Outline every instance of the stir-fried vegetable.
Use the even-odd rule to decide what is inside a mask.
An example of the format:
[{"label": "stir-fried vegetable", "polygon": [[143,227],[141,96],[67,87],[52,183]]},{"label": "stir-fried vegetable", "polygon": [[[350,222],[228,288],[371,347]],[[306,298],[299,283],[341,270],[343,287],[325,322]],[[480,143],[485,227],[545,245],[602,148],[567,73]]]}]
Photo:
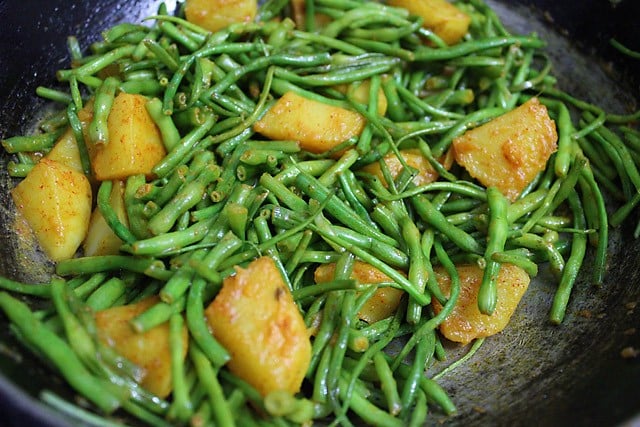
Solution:
[{"label": "stir-fried vegetable", "polygon": [[[557,294],[548,310],[551,323],[562,323],[586,251],[594,250],[593,283],[601,283],[607,269],[608,227],[622,223],[640,202],[640,133],[633,126],[639,115],[613,115],[557,89],[540,37],[511,35],[482,0],[457,1],[271,0],[258,7],[255,1],[187,1],[184,8],[170,15],[164,5],[145,24],[123,23],[107,29],[85,56],[74,38],[68,39],[73,65],[56,73],[64,89],[39,87],[38,94],[64,106],[40,124],[41,134],[9,137],[1,143],[14,157],[8,169],[17,179],[12,198],[46,255],[56,262],[51,284],[30,285],[0,277],[0,305],[18,338],[46,360],[105,418],[97,418],[46,393],[42,397],[60,409],[99,423],[123,412],[150,425],[309,425],[316,419],[346,425],[359,422],[385,426],[422,425],[429,411],[454,414],[454,400],[424,372],[445,358],[444,341],[478,344],[504,329],[540,265],[547,265],[557,280]],[[13,295],[22,293],[50,300],[49,307],[33,309]],[[604,193],[617,204],[606,206]]]}]

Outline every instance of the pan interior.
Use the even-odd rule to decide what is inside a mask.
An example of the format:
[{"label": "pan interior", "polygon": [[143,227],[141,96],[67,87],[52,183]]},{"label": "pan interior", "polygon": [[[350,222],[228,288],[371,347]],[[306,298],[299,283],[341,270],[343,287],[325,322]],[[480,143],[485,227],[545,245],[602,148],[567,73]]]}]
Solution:
[{"label": "pan interior", "polygon": [[[614,425],[640,412],[640,395],[634,385],[640,384],[640,364],[621,358],[620,351],[627,346],[640,347],[640,335],[627,333],[640,324],[640,293],[640,269],[637,262],[640,243],[632,238],[633,229],[616,229],[611,232],[610,270],[603,287],[594,287],[589,282],[589,270],[585,269],[577,282],[565,321],[561,326],[552,326],[547,319],[555,282],[544,269],[532,284],[507,329],[502,333],[487,340],[472,359],[443,377],[441,382],[451,395],[461,412],[452,419],[433,413],[431,424],[468,425],[481,423],[492,425],[564,425],[569,419],[573,425]],[[630,106],[637,106],[638,89],[628,86],[611,73],[608,64],[580,50],[540,12],[512,1],[488,1],[511,30],[518,33],[536,32],[549,42],[549,50],[554,66],[554,73],[563,89],[615,112],[626,112]],[[3,153],[0,162],[0,232],[3,255],[0,259],[0,273],[13,278],[36,281],[44,280],[51,268],[31,245],[25,243],[22,232],[16,231],[9,192],[13,184],[6,174],[8,156]],[[49,48],[57,52],[42,64],[28,67],[27,83],[2,92],[0,114],[0,137],[26,132],[34,122],[34,114],[44,106],[31,95],[36,85],[53,81],[53,72],[64,64],[64,40]],[[69,396],[65,387],[16,343],[5,325],[0,331],[0,368],[10,383],[0,382],[0,389],[15,393],[11,382],[34,397],[44,387]],[[111,1],[102,3],[101,11],[76,10],[73,18],[87,24],[69,27],[84,35],[97,34],[100,29],[122,20],[137,21],[154,10],[158,2],[151,2],[143,11],[137,2]],[[466,349],[452,349],[450,361],[462,355]],[[441,371],[443,364],[434,367],[433,373]],[[101,13],[106,14],[104,19],[94,18]],[[87,2],[86,7],[92,9],[94,2]]]}]

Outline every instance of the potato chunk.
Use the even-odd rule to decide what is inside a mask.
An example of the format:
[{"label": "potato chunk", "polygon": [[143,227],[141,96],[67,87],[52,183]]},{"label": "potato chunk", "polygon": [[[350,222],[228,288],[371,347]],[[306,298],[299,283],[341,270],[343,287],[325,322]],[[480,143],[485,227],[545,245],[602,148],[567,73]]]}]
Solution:
[{"label": "potato chunk", "polygon": [[227,27],[232,23],[249,22],[253,21],[257,13],[257,0],[187,0],[185,7],[185,15],[187,20],[208,30],[214,32]]},{"label": "potato chunk", "polygon": [[[399,306],[404,292],[398,289],[391,287],[380,287],[375,292],[364,304],[358,314],[358,318],[367,322],[372,323],[386,318],[394,314]],[[393,281],[389,277],[373,266],[360,261],[356,261],[350,278],[355,280],[362,284],[373,284]],[[334,280],[335,269],[336,267],[335,263],[321,265],[314,271],[314,279],[316,283],[320,283]]]},{"label": "potato chunk", "polygon": [[452,141],[456,161],[461,165],[475,178],[487,187],[496,186],[510,201],[514,201],[524,188],[538,173],[544,169],[549,158],[557,148],[557,135],[555,123],[549,116],[546,107],[534,98],[513,110],[465,133]]},{"label": "potato chunk", "polygon": [[[115,307],[99,311],[95,315],[96,324],[102,341],[115,348],[116,352],[141,368],[143,373],[140,385],[147,390],[162,398],[166,397],[172,392],[171,363],[169,332],[169,321],[157,326],[143,333],[138,333],[130,326],[130,320],[142,313],[159,301],[159,297],[153,296],[134,304]],[[185,358],[188,348],[188,330],[184,325],[182,340],[183,344],[182,355]]]},{"label": "potato chunk", "polygon": [[[415,148],[404,149],[399,151],[406,164],[416,169],[417,173],[412,182],[417,186],[427,184],[435,181],[440,177],[438,173],[429,162],[421,153],[419,149]],[[397,156],[393,152],[384,156],[383,160],[388,168],[392,178],[395,180],[403,170],[403,166]],[[375,162],[364,167],[363,171],[370,173],[377,176],[383,184],[387,185],[379,163]],[[443,160],[443,166],[447,169],[452,165],[452,157],[448,155]]]},{"label": "potato chunk", "polygon": [[390,5],[407,9],[412,14],[419,16],[423,19],[423,26],[431,30],[448,44],[451,45],[457,43],[467,34],[471,19],[467,14],[454,5],[445,0],[389,0],[386,2]]},{"label": "potato chunk", "polygon": [[249,264],[246,269],[237,267],[235,274],[224,279],[223,288],[204,312],[215,337],[232,355],[227,365],[232,372],[252,385],[264,396],[274,391],[298,392],[310,362],[311,348],[309,336],[302,316],[273,260],[268,257],[261,257]]},{"label": "potato chunk", "polygon": [[[509,264],[502,264],[497,281],[497,303],[494,313],[490,316],[481,313],[478,308],[477,301],[478,290],[482,281],[483,271],[480,267],[474,264],[457,266],[461,286],[458,300],[452,312],[440,326],[440,332],[449,340],[466,344],[476,338],[487,337],[498,333],[506,327],[519,302],[527,289],[530,281],[528,274],[522,268]],[[435,267],[437,280],[444,294],[449,297],[450,289],[450,279],[442,267]],[[442,310],[442,306],[435,299],[432,306],[437,314]]]},{"label": "potato chunk", "polygon": [[71,258],[79,247],[86,235],[91,214],[92,192],[89,181],[85,175],[71,167],[43,157],[33,168],[24,179],[11,191],[13,199],[18,211],[25,219],[33,231],[41,247],[48,257],[54,261],[58,261]]},{"label": "potato chunk", "polygon": [[279,99],[254,126],[254,130],[273,140],[298,140],[302,149],[315,153],[323,153],[333,148],[348,139],[361,133],[365,124],[365,119],[356,112],[305,98],[292,92],[288,92]]},{"label": "potato chunk", "polygon": [[132,175],[141,174],[150,175],[153,167],[166,155],[160,132],[144,106],[147,100],[143,95],[120,93],[115,98],[108,118],[109,140],[106,144],[93,144],[90,150],[91,161],[96,180],[123,180]]},{"label": "potato chunk", "polygon": [[[104,218],[99,208],[95,207],[91,217],[87,235],[83,243],[84,255],[88,256],[109,255],[118,253],[120,247],[123,243],[121,239],[115,234]],[[128,225],[128,220],[123,197],[124,193],[124,181],[115,181],[112,188],[109,198],[109,202],[118,216],[118,218],[124,225]]]},{"label": "potato chunk", "polygon": [[58,139],[52,149],[47,154],[45,157],[50,160],[56,161],[70,167],[83,174],[83,168],[77,143],[72,131],[69,127]]}]

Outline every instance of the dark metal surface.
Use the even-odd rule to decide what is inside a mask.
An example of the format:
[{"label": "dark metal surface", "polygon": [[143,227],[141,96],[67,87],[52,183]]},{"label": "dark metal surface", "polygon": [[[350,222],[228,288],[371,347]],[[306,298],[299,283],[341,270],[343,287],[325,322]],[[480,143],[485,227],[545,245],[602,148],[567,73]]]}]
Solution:
[{"label": "dark metal surface", "polygon": [[[640,242],[632,239],[632,228],[613,231],[609,276],[601,289],[589,286],[587,270],[577,285],[564,325],[551,326],[546,319],[553,288],[543,275],[530,287],[511,325],[500,335],[488,340],[471,362],[442,380],[461,411],[456,418],[444,420],[434,413],[433,424],[471,425],[604,426],[640,424],[640,359],[623,359],[619,352],[628,345],[640,349]],[[565,89],[619,112],[634,108],[640,96],[640,61],[631,60],[608,47],[608,40],[612,36],[633,49],[640,50],[640,37],[636,20],[640,13],[640,3],[636,0],[540,0],[490,1],[514,31],[536,31],[549,41],[556,74]],[[0,0],[0,20],[3,24],[0,40],[0,138],[26,132],[33,123],[33,116],[43,105],[33,94],[37,84],[54,85],[54,70],[67,66],[66,35],[77,34],[83,46],[96,37],[101,29],[124,20],[136,21],[156,9],[158,1],[104,0],[57,0],[39,1]],[[0,425],[20,425],[67,426],[69,422],[34,399],[40,389],[48,388],[67,396],[72,396],[59,379],[19,347],[11,336],[5,318],[0,318]],[[47,265],[39,261],[37,252],[23,247],[13,230],[9,190],[12,184],[5,171],[8,158],[3,152],[0,164],[0,274],[37,281],[46,275]]]}]

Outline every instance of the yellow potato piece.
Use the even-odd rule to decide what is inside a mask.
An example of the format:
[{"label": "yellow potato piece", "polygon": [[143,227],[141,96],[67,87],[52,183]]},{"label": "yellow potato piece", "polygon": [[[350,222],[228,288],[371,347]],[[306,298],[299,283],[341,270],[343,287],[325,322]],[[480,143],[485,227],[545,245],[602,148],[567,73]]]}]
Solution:
[{"label": "yellow potato piece", "polygon": [[92,190],[89,181],[85,175],[71,167],[43,157],[33,168],[24,179],[11,192],[13,199],[18,211],[25,219],[34,233],[41,247],[48,257],[54,261],[59,261],[73,257],[86,235],[91,214]]},{"label": "yellow potato piece", "polygon": [[273,260],[268,257],[261,257],[251,263],[245,268],[237,267],[234,275],[227,277],[224,281],[222,289],[205,311],[209,324],[216,339],[229,351],[231,358],[227,365],[234,374],[251,384],[264,396],[275,391],[298,392],[310,363],[311,351],[311,344],[304,320]]},{"label": "yellow potato piece", "polygon": [[[161,398],[167,397],[173,389],[171,374],[171,360],[169,334],[169,321],[157,326],[143,333],[136,333],[130,324],[130,320],[142,313],[152,306],[159,302],[159,297],[153,296],[134,304],[115,307],[99,311],[95,315],[96,324],[102,341],[114,348],[116,352],[140,367],[144,371],[139,385]],[[188,329],[184,326],[182,339],[183,345],[182,358],[186,357],[188,346]]]},{"label": "yellow potato piece", "polygon": [[387,0],[388,5],[405,8],[414,15],[420,16],[423,20],[423,27],[431,30],[449,45],[456,44],[467,34],[471,19],[471,17],[454,5],[445,0]]},{"label": "yellow potato piece", "polygon": [[[373,323],[393,315],[396,311],[401,302],[404,292],[398,289],[390,287],[380,287],[375,292],[364,304],[358,314],[358,318],[369,323]],[[393,282],[390,278],[372,265],[359,261],[355,261],[352,273],[350,277],[362,284],[374,284],[386,282]],[[336,267],[335,263],[320,265],[314,272],[314,279],[316,283],[320,283],[334,280],[335,269]]]},{"label": "yellow potato piece", "polygon": [[[84,256],[112,255],[118,253],[120,247],[123,243],[121,239],[115,234],[104,218],[99,208],[95,207],[91,217],[87,235],[83,243]],[[124,201],[124,181],[115,181],[108,201],[115,211],[120,221],[126,226],[128,222]]]},{"label": "yellow potato piece", "polygon": [[286,92],[265,114],[254,126],[255,131],[273,140],[294,140],[299,142],[302,149],[315,153],[323,153],[335,147],[346,140],[361,133],[365,124],[365,119],[359,114],[353,111],[311,100],[291,92]]},{"label": "yellow potato piece", "polygon": [[456,161],[466,169],[470,175],[487,187],[496,186],[511,201],[515,200],[521,192],[546,166],[548,159],[557,148],[557,135],[555,123],[549,116],[546,107],[535,98],[532,99],[513,110],[465,133],[452,141]]},{"label": "yellow potato piece", "polygon": [[[414,178],[413,183],[418,186],[427,184],[435,181],[440,177],[438,173],[429,162],[421,153],[419,149],[414,148],[399,150],[399,152],[406,163],[411,167],[415,168],[418,172]],[[384,156],[383,160],[389,170],[391,177],[395,180],[402,171],[404,167],[398,158],[394,153],[390,153]],[[384,177],[380,164],[376,162],[365,166],[362,170],[377,176],[384,185],[388,185]],[[451,156],[447,155],[443,160],[443,165],[446,169],[450,168],[452,161]]]},{"label": "yellow potato piece", "polygon": [[[509,264],[502,264],[497,281],[497,305],[492,315],[484,315],[478,310],[477,299],[478,292],[483,276],[483,270],[475,264],[457,266],[461,286],[458,300],[452,312],[439,327],[442,334],[448,339],[455,342],[467,343],[477,338],[487,337],[501,332],[507,325],[529,285],[530,279],[527,273],[519,267]],[[435,267],[437,280],[445,296],[449,296],[450,288],[450,279],[443,268]],[[432,306],[437,314],[442,310],[442,306],[435,299]]]},{"label": "yellow potato piece", "polygon": [[187,0],[185,7],[185,15],[187,20],[208,30],[214,32],[225,28],[234,23],[249,22],[253,21],[257,13],[257,0]]},{"label": "yellow potato piece", "polygon": [[80,157],[80,154],[77,143],[72,131],[69,127],[60,137],[56,142],[52,149],[48,152],[45,158],[55,161],[70,167],[83,174],[83,169]]},{"label": "yellow potato piece", "polygon": [[152,168],[167,154],[159,130],[145,108],[147,98],[141,95],[121,93],[115,97],[108,119],[109,141],[105,144],[89,144],[92,167],[97,180],[123,180],[132,175],[140,174],[151,175]]}]

